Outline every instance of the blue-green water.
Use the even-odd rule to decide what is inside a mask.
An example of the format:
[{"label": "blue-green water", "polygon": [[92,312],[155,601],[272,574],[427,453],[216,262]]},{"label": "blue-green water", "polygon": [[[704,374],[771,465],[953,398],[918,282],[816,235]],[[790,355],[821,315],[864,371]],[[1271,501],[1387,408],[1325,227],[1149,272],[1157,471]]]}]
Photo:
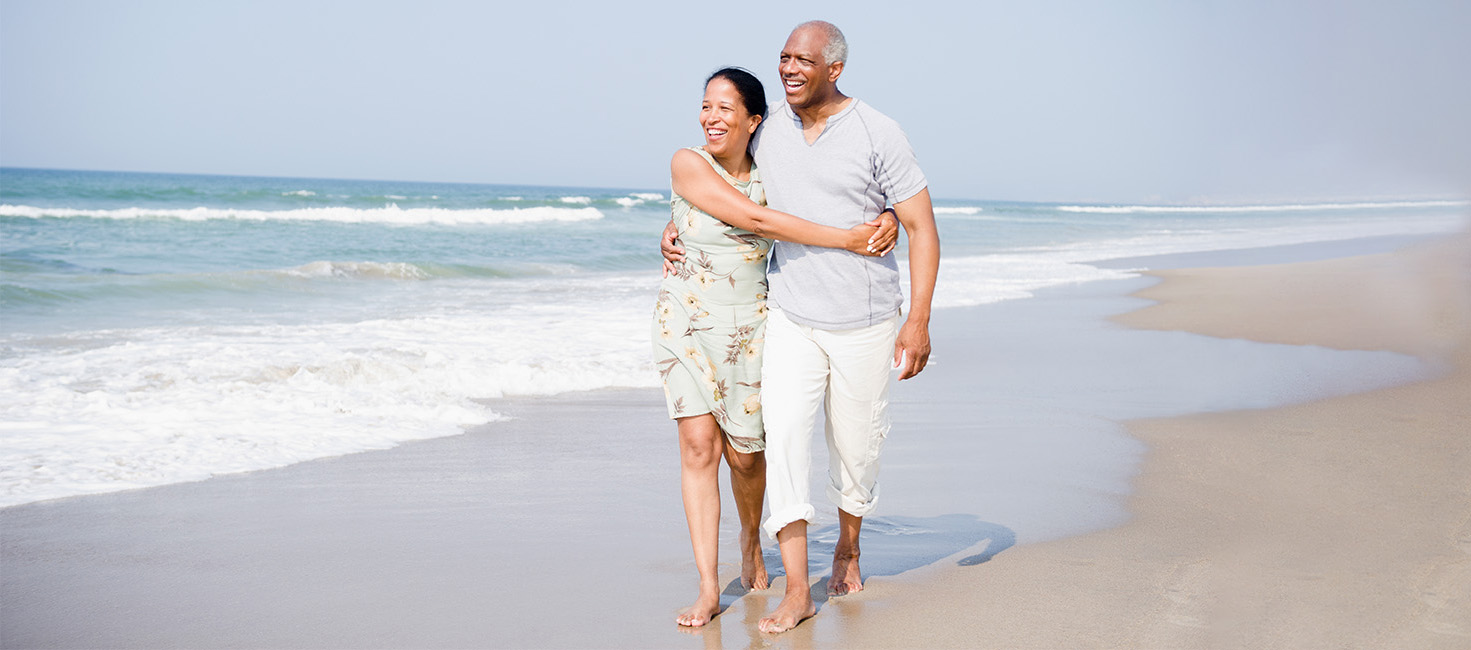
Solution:
[{"label": "blue-green water", "polygon": [[[648,360],[648,319],[659,274],[658,235],[668,218],[668,190],[517,186],[113,173],[0,168],[0,505],[191,479],[392,445],[403,440],[448,435],[496,417],[475,398],[658,384]],[[936,209],[945,251],[936,303],[941,308],[1026,298],[1040,288],[1130,276],[1130,271],[1091,264],[1111,258],[1453,231],[1461,226],[1466,203],[1454,201],[1181,207],[1064,205],[940,200]]]}]

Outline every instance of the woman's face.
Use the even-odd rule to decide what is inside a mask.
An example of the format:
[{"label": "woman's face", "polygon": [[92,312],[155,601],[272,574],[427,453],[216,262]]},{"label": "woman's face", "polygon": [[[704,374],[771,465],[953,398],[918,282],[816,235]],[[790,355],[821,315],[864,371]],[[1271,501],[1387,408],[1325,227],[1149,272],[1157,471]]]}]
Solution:
[{"label": "woman's face", "polygon": [[744,156],[750,139],[762,119],[747,112],[740,94],[731,82],[723,78],[714,78],[707,85],[700,114],[700,122],[705,134],[705,150],[715,156],[731,154]]}]

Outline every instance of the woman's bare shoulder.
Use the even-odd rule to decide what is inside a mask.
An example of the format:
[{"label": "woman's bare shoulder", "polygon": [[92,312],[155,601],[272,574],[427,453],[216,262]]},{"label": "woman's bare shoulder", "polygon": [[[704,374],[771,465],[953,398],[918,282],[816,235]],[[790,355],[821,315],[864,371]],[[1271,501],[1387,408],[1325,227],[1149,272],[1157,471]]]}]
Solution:
[{"label": "woman's bare shoulder", "polygon": [[671,173],[675,178],[690,179],[705,179],[711,176],[718,177],[707,161],[698,153],[690,148],[682,148],[675,152],[671,161]]}]

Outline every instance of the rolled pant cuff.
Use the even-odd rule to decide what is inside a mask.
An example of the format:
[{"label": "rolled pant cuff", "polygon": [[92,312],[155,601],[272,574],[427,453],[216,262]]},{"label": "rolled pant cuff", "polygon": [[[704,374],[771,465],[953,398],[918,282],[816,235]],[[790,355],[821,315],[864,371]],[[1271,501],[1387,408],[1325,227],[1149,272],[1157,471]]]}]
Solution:
[{"label": "rolled pant cuff", "polygon": [[771,539],[775,540],[779,531],[788,525],[800,520],[805,520],[810,524],[815,523],[815,508],[810,504],[800,504],[785,507],[773,512],[763,524],[762,528]]},{"label": "rolled pant cuff", "polygon": [[827,495],[830,501],[843,511],[855,517],[865,517],[875,509],[879,494],[877,484],[873,487],[870,497],[865,501],[860,501],[850,496],[844,494],[829,484],[827,491]]}]

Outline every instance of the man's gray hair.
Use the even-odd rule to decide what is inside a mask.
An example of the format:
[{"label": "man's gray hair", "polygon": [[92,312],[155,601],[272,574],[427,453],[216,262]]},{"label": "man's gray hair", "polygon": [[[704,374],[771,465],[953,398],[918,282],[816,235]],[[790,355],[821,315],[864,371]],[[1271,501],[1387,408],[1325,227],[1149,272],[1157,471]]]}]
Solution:
[{"label": "man's gray hair", "polygon": [[793,31],[810,28],[819,30],[826,37],[826,43],[821,52],[826,63],[830,64],[840,62],[846,62],[848,55],[848,48],[845,37],[839,28],[829,22],[818,20],[814,20],[800,24]]}]

